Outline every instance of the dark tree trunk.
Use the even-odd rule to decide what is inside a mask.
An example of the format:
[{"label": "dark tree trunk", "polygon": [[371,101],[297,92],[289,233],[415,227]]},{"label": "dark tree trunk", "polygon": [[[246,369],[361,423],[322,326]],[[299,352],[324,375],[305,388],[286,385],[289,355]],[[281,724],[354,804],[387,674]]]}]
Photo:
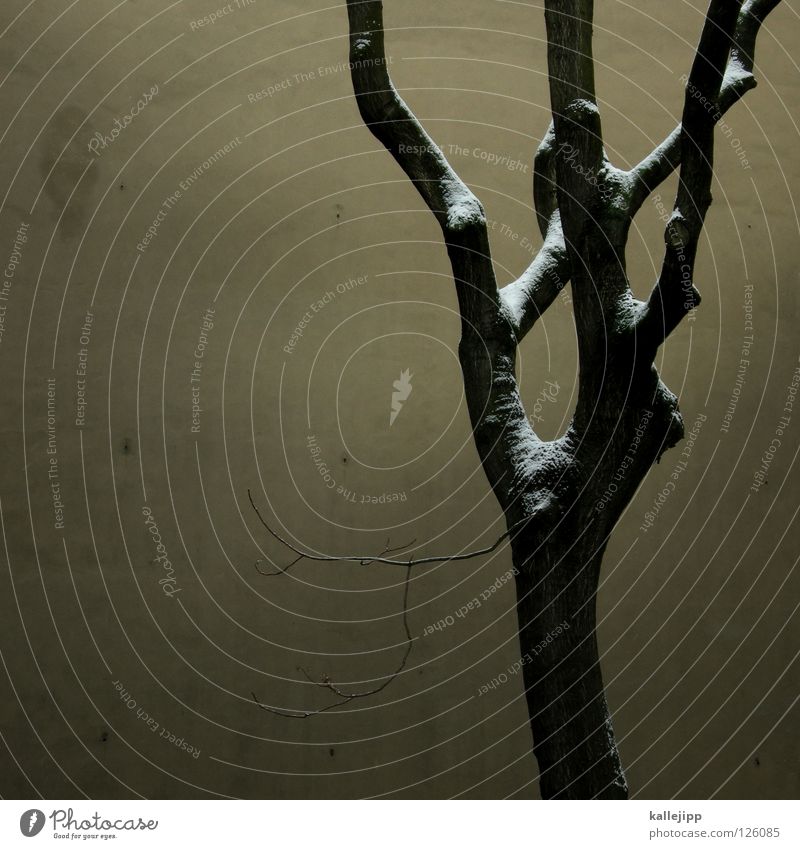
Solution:
[{"label": "dark tree trunk", "polygon": [[[542,467],[535,484],[536,504],[544,503],[543,491],[551,493],[545,512],[534,510],[531,520],[512,536],[512,554],[515,568],[522,672],[543,798],[627,798],[627,786],[615,741],[610,713],[606,702],[596,636],[596,600],[602,561],[611,531],[652,464],[683,435],[682,419],[677,411],[677,400],[654,375],[637,376],[633,357],[615,359],[628,368],[607,364],[605,390],[595,400],[595,427],[608,436],[599,441],[589,426],[580,440],[572,430],[562,442],[564,462],[552,465],[533,455],[535,465]],[[630,391],[627,400],[613,397],[633,382],[647,392],[636,404]],[[622,410],[611,424],[602,420],[603,408]],[[519,522],[518,513],[506,503],[506,514],[511,528]]]},{"label": "dark tree trunk", "polygon": [[523,533],[517,536],[513,545],[513,560],[516,571],[517,602],[521,664],[535,753],[539,767],[542,798],[626,798],[627,788],[614,737],[604,691],[595,630],[595,598],[604,544],[592,534],[582,533],[567,516],[560,527],[554,529],[545,545]]},{"label": "dark tree trunk", "polygon": [[[593,0],[545,0],[552,121],[534,160],[534,205],[545,244],[520,278],[499,290],[495,277],[484,210],[394,89],[386,67],[382,5],[378,0],[348,0],[352,77],[358,107],[367,126],[401,166],[439,222],[451,262],[462,321],[459,355],[475,442],[483,468],[507,520],[516,570],[521,665],[544,798],[626,798],[627,789],[605,700],[595,632],[595,605],[602,559],[609,534],[652,464],[684,435],[676,398],[661,382],[653,364],[659,346],[700,299],[692,280],[696,249],[710,199],[714,123],[755,83],[752,72],[755,41],[760,25],[779,0],[711,0],[687,87],[682,125],[630,172],[617,169],[606,158],[594,84],[592,49]],[[520,399],[515,373],[516,347],[571,279],[580,368],[578,400],[572,423],[563,438],[544,442],[533,432]],[[663,269],[647,302],[634,299],[624,262],[630,224],[649,194],[680,165],[680,180],[675,205],[666,229]]]}]

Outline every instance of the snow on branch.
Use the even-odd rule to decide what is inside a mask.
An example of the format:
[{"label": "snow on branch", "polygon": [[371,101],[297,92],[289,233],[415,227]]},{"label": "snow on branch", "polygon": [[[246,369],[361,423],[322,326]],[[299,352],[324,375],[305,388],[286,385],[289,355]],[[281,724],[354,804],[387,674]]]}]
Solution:
[{"label": "snow on branch", "polygon": [[528,267],[518,278],[501,289],[501,300],[510,315],[517,342],[521,341],[569,281],[570,267],[558,205],[555,165],[555,129],[552,120],[536,151],[533,164],[533,196],[538,225],[544,239],[544,243]]},{"label": "snow on branch", "polygon": [[389,74],[384,45],[383,13],[381,0],[347,0],[350,31],[350,56],[352,80],[358,106],[363,120],[378,140],[385,146],[412,181],[446,233],[461,231],[470,227],[485,228],[486,223],[479,201],[452,168],[442,152],[425,130],[395,89]]},{"label": "snow on branch", "polygon": [[382,2],[378,0],[347,0],[350,31],[350,55],[352,82],[360,114],[373,135],[384,145],[407,175],[438,220],[443,232],[453,267],[462,316],[476,325],[484,326],[484,318],[496,319],[499,299],[491,261],[486,219],[480,201],[455,172],[440,149],[427,133],[395,89],[389,74],[385,53]]},{"label": "snow on branch", "polygon": [[569,280],[570,264],[564,240],[559,212],[556,210],[551,216],[546,232],[544,244],[524,273],[513,282],[503,287],[500,292],[502,301],[510,314],[517,341],[521,341],[539,318],[552,303]]}]

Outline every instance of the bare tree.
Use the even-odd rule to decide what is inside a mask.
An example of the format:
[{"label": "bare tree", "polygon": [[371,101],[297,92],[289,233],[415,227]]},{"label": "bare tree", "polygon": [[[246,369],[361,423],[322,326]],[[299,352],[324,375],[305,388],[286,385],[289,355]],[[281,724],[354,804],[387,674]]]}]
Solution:
[{"label": "bare tree", "polygon": [[[476,448],[489,482],[507,519],[516,571],[520,641],[527,701],[544,798],[625,798],[627,788],[604,695],[595,630],[595,601],[602,558],[611,531],[652,464],[684,436],[676,397],[660,379],[653,362],[660,345],[701,300],[693,279],[698,242],[711,198],[714,126],[725,112],[753,86],[754,45],[761,23],[780,0],[711,0],[685,90],[682,121],[653,152],[632,170],[618,170],[606,157],[595,91],[592,46],[593,0],[545,0],[552,123],[535,155],[533,195],[544,243],[530,266],[512,284],[497,288],[483,208],[394,89],[385,59],[382,3],[377,0],[348,0],[352,81],[362,119],[412,181],[441,226],[452,268],[462,323],[459,355]],[[578,399],[572,420],[563,436],[548,442],[537,437],[523,408],[515,375],[516,348],[566,284],[571,281],[580,366]],[[662,270],[646,303],[634,298],[626,271],[625,249],[631,222],[645,200],[676,168],[680,168],[676,201],[666,229]],[[567,617],[572,624],[544,652],[535,649]]]}]

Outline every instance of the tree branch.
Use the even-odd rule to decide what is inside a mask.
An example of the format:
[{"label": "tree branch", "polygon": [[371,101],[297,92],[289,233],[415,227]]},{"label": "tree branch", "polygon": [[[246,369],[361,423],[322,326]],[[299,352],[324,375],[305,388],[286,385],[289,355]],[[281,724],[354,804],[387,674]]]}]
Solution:
[{"label": "tree branch", "polygon": [[328,675],[324,675],[322,681],[315,681],[304,667],[297,667],[311,683],[331,691],[339,700],[315,711],[290,711],[264,704],[252,691],[251,696],[258,707],[267,712],[287,718],[305,719],[344,705],[355,699],[376,695],[388,686],[404,669],[411,651],[413,640],[408,622],[408,602],[411,568],[417,565],[436,562],[447,562],[474,558],[491,553],[497,549],[500,543],[529,521],[529,517],[514,524],[491,545],[479,550],[463,554],[403,560],[385,559],[384,554],[404,549],[413,544],[415,540],[408,544],[391,548],[388,540],[383,552],[377,556],[327,556],[315,555],[297,548],[278,534],[263,518],[248,488],[248,496],[251,506],[263,527],[280,543],[297,555],[288,565],[273,572],[265,572],[259,568],[260,559],[255,562],[255,569],[264,577],[285,576],[291,568],[303,559],[320,562],[356,562],[362,565],[370,565],[377,562],[406,567],[403,602],[403,626],[406,638],[405,650],[398,666],[387,678],[374,688],[360,692],[348,692],[332,682]]},{"label": "tree branch", "polygon": [[552,215],[546,231],[544,244],[526,271],[518,278],[501,289],[501,300],[509,311],[518,343],[522,340],[542,314],[552,303],[569,280],[570,264],[564,240],[559,213],[555,211]]},{"label": "tree branch", "polygon": [[[715,123],[757,83],[753,74],[755,47],[757,37],[764,19],[779,4],[780,0],[745,0],[741,7],[733,36],[733,43],[718,97],[712,107]],[[679,124],[659,146],[629,172],[635,182],[631,202],[630,216],[634,216],[648,196],[681,164],[681,125]]]},{"label": "tree branch", "polygon": [[592,375],[599,357],[605,357],[609,348],[608,331],[623,328],[631,293],[624,267],[624,231],[618,210],[623,181],[609,179],[613,174],[605,157],[600,113],[596,102],[592,42],[593,0],[545,0],[545,14],[548,42],[548,69],[555,138],[553,153],[557,186],[557,202],[572,287],[573,310],[577,333],[580,379],[574,423],[588,421],[596,404],[598,387]]},{"label": "tree branch", "polygon": [[[408,567],[425,564],[459,561],[476,558],[494,552],[504,540],[508,538],[525,523],[531,520],[528,516],[512,525],[490,545],[484,548],[461,554],[445,555],[403,560],[394,559],[371,555],[346,555],[336,556],[311,554],[296,547],[277,533],[264,519],[254,501],[248,488],[248,499],[260,522],[270,535],[298,556],[288,566],[273,573],[258,572],[266,576],[272,576],[284,574],[301,559],[305,559],[317,562],[351,562],[366,565],[378,563]],[[401,546],[392,550],[398,550],[409,546]]]},{"label": "tree branch", "polygon": [[665,232],[666,251],[660,276],[640,319],[639,328],[644,345],[653,352],[680,322],[684,315],[699,304],[700,296],[693,283],[696,252],[706,213],[711,203],[711,185],[713,173],[714,128],[717,118],[706,106],[718,102],[742,0],[711,0],[687,84],[681,126],[680,151],[681,169],[676,201]]},{"label": "tree branch", "polygon": [[551,107],[553,115],[553,152],[558,202],[567,243],[572,242],[582,228],[597,195],[597,188],[589,178],[596,176],[604,162],[601,123],[596,101],[592,44],[593,0],[545,0],[545,15],[548,43],[548,66]]},{"label": "tree branch", "polygon": [[[304,552],[301,552],[288,564],[284,567],[279,567],[274,571],[270,572],[266,572],[261,569],[259,565],[263,561],[260,559],[256,560],[254,567],[259,574],[264,577],[279,577],[287,574],[301,560],[308,559],[308,555]],[[369,559],[359,559],[360,565],[370,565],[375,562],[386,554],[401,551],[408,548],[416,542],[416,538],[408,543],[393,547],[390,546],[390,541],[388,540],[384,548],[377,557]],[[266,525],[254,504],[253,506],[259,518],[266,528],[275,536],[272,530]],[[278,539],[286,544],[285,541],[278,537]]]},{"label": "tree branch", "polygon": [[536,151],[533,167],[533,196],[538,225],[544,239],[544,243],[526,270],[515,280],[501,289],[501,300],[510,315],[517,342],[521,341],[569,281],[570,265],[565,243],[558,205],[555,169],[555,129],[552,120]]},{"label": "tree branch", "polygon": [[347,0],[350,31],[350,55],[353,85],[361,117],[378,140],[386,147],[411,180],[441,225],[453,272],[462,326],[459,356],[476,447],[490,483],[504,505],[511,504],[516,496],[511,490],[515,481],[525,473],[525,449],[537,441],[521,402],[515,376],[516,339],[508,312],[502,306],[491,259],[486,221],[481,204],[456,173],[395,90],[386,67],[382,10],[380,0]]},{"label": "tree branch", "polygon": [[347,0],[350,31],[350,54],[352,81],[360,114],[372,133],[389,151],[413,183],[440,224],[453,267],[462,320],[481,330],[498,316],[499,298],[491,262],[486,219],[479,200],[460,178],[397,92],[390,78],[385,57],[382,2],[378,0]]}]

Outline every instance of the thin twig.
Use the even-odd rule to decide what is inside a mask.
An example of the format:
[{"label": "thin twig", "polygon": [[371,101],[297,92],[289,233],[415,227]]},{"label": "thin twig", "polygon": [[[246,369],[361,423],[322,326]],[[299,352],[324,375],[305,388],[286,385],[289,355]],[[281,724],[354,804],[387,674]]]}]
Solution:
[{"label": "thin twig", "polygon": [[402,658],[396,670],[380,684],[371,690],[357,693],[350,693],[340,690],[326,674],[320,682],[314,680],[304,668],[299,668],[310,682],[331,691],[346,701],[369,696],[377,694],[387,687],[389,683],[401,673],[405,666],[411,651],[413,641],[408,622],[408,599],[411,570],[407,569],[404,585],[403,608],[403,626],[406,637],[406,647]]},{"label": "thin twig", "polygon": [[[274,577],[287,574],[291,568],[301,560],[307,558],[306,553],[298,553],[298,556],[285,567],[278,567],[274,572],[266,572],[258,566],[264,561],[261,559],[256,560],[254,567],[259,574],[265,577]],[[415,544],[416,538],[407,543],[394,547],[390,547],[390,540],[387,539],[386,546],[377,557],[381,557],[386,554],[404,550]],[[371,565],[377,558],[374,557],[369,560],[360,559],[361,565]]]},{"label": "thin twig", "polygon": [[[355,562],[365,565],[377,563],[410,567],[422,564],[467,560],[494,552],[501,543],[520,527],[530,521],[530,517],[523,518],[506,530],[494,543],[487,547],[467,553],[436,556],[405,560],[400,560],[371,555],[349,555],[339,556],[317,555],[302,551],[283,538],[272,528],[264,520],[253,500],[251,492],[248,488],[248,498],[260,522],[271,535],[299,557],[287,566],[275,573],[265,573],[259,569],[260,573],[270,577],[276,574],[283,574],[300,560],[304,558],[318,562]],[[261,561],[256,562],[256,569]]]},{"label": "thin twig", "polygon": [[314,680],[305,668],[297,667],[310,683],[331,691],[340,699],[320,709],[309,711],[289,711],[266,705],[251,691],[251,696],[260,709],[286,718],[306,719],[344,705],[355,699],[375,695],[383,690],[396,679],[405,667],[412,648],[413,640],[408,621],[408,604],[411,570],[413,566],[428,563],[468,559],[491,553],[520,526],[530,520],[526,518],[514,524],[491,545],[485,548],[465,554],[402,560],[387,558],[383,555],[405,549],[414,544],[416,540],[391,548],[389,539],[379,556],[352,555],[348,556],[328,556],[314,555],[300,550],[284,539],[265,522],[248,488],[248,497],[251,505],[260,522],[272,536],[297,555],[286,567],[279,567],[273,572],[266,572],[259,568],[260,559],[256,561],[255,568],[262,576],[271,577],[284,575],[295,565],[304,559],[320,562],[356,562],[366,566],[377,562],[406,567],[404,586],[402,619],[406,640],[405,649],[399,664],[395,671],[373,689],[361,692],[346,692],[330,680],[327,674],[319,681]]}]

